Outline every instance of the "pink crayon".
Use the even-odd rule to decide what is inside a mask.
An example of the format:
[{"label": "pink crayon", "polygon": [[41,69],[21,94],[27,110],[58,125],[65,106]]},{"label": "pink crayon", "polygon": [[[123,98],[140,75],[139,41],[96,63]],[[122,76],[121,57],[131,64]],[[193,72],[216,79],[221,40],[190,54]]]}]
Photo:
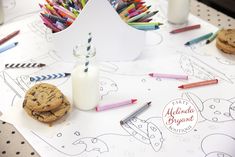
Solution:
[{"label": "pink crayon", "polygon": [[135,104],[137,100],[138,99],[130,99],[132,100],[128,100],[116,103],[108,104],[100,106],[98,105],[96,108],[96,110],[97,112],[106,110],[119,107],[124,106],[131,104]]},{"label": "pink crayon", "polygon": [[154,73],[150,73],[149,76],[153,77],[166,78],[177,79],[181,79],[188,80],[188,76],[186,75],[182,75],[168,74]]}]

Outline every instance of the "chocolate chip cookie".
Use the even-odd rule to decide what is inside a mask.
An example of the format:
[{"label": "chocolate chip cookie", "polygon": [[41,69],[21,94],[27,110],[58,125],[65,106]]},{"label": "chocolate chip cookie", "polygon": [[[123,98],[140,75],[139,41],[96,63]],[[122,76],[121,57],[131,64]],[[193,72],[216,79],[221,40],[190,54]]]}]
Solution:
[{"label": "chocolate chip cookie", "polygon": [[[29,115],[35,119],[42,122],[47,123],[51,123],[59,119],[65,115],[70,110],[70,106],[71,106],[69,102],[66,98],[67,97],[64,97],[62,103],[56,108],[49,111],[40,112],[38,111],[33,110],[29,108],[25,105],[23,105],[25,110],[28,114]],[[25,104],[25,101],[24,102]]]},{"label": "chocolate chip cookie", "polygon": [[218,48],[222,51],[226,53],[233,54],[235,54],[235,29],[223,29],[218,33],[217,37],[216,42],[217,49]]},{"label": "chocolate chip cookie", "polygon": [[62,104],[63,100],[63,95],[61,91],[55,86],[47,83],[39,83],[30,88],[27,92],[25,96],[25,98],[23,106],[24,108],[26,107],[31,110],[37,112],[43,112],[52,110],[58,107]]}]

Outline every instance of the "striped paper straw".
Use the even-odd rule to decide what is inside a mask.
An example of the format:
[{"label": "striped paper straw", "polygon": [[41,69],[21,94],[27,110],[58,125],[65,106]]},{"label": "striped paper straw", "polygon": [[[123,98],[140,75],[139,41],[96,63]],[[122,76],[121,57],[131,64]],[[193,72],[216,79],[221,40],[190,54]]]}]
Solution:
[{"label": "striped paper straw", "polygon": [[67,77],[71,75],[70,73],[59,73],[55,74],[50,74],[46,75],[36,76],[30,77],[30,81],[32,82],[36,82],[45,80],[49,80],[54,79]]},{"label": "striped paper straw", "polygon": [[46,64],[40,63],[14,63],[10,64],[5,64],[5,68],[39,68],[45,66],[46,66]]},{"label": "striped paper straw", "polygon": [[89,52],[91,48],[91,45],[92,37],[90,32],[88,35],[88,41],[87,45],[88,43],[87,48],[87,52],[85,66],[84,72],[87,72],[88,71],[89,59]]}]

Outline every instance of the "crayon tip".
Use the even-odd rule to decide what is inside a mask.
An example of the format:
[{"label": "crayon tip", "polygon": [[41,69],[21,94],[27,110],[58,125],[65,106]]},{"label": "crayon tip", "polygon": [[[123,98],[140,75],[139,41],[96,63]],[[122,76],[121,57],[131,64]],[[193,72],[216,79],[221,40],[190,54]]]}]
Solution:
[{"label": "crayon tip", "polygon": [[211,42],[208,40],[207,39],[206,44],[209,44]]},{"label": "crayon tip", "polygon": [[137,100],[138,99],[131,99],[131,103],[134,104]]},{"label": "crayon tip", "polygon": [[160,11],[154,11],[153,14],[156,14]]},{"label": "crayon tip", "polygon": [[183,45],[189,46],[190,44],[191,43],[187,42]]},{"label": "crayon tip", "polygon": [[16,45],[18,45],[18,42],[13,43]]},{"label": "crayon tip", "polygon": [[156,24],[155,29],[159,29],[159,26],[157,25]]},{"label": "crayon tip", "polygon": [[98,106],[95,107],[97,108],[95,108],[97,112],[99,111]]},{"label": "crayon tip", "polygon": [[180,88],[182,89],[183,87],[183,85],[177,87]]},{"label": "crayon tip", "polygon": [[18,30],[17,29],[16,34],[20,33],[20,30]]},{"label": "crayon tip", "polygon": [[152,102],[151,101],[146,104],[149,105],[152,103]]},{"label": "crayon tip", "polygon": [[40,8],[42,8],[44,6],[41,4],[39,4]]},{"label": "crayon tip", "polygon": [[150,73],[149,76],[153,77],[153,73]]}]

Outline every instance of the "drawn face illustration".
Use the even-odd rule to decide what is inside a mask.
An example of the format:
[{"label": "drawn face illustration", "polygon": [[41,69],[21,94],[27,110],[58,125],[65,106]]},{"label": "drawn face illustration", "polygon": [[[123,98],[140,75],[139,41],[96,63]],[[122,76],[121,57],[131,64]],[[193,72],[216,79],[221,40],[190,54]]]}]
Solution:
[{"label": "drawn face illustration", "polygon": [[233,99],[232,100],[228,100],[220,98],[210,98],[203,102],[200,98],[195,95],[191,93],[185,93],[181,96],[183,97],[196,105],[198,109],[198,112],[200,112],[203,119],[204,118],[206,120],[217,123],[229,121],[234,120],[234,118],[233,118],[235,113],[234,112],[235,109]]},{"label": "drawn face illustration", "polygon": [[223,152],[213,152],[208,154],[204,157],[232,157],[232,156]]},{"label": "drawn face illustration", "polygon": [[[235,155],[234,149],[235,143],[235,139],[232,137],[228,135],[224,134],[211,134],[207,136],[202,140],[201,147],[203,151],[206,155],[206,157],[231,157]],[[226,147],[221,147],[221,144],[228,146]]]},{"label": "drawn face illustration", "polygon": [[217,69],[216,69],[212,66],[211,66],[205,62],[196,57],[183,55],[180,59],[180,64],[183,71],[187,74],[191,76],[193,76],[200,79],[205,80],[218,78],[221,80],[225,81],[229,83],[233,83],[233,81],[225,74]]},{"label": "drawn face illustration", "polygon": [[100,80],[100,90],[101,98],[103,98],[103,97],[108,95],[109,93],[114,92],[118,90],[117,84],[112,80],[108,78],[102,77]]},{"label": "drawn face illustration", "polygon": [[229,109],[231,105],[231,102],[227,100],[216,98],[212,99],[210,99],[206,100],[203,104],[204,106],[204,110],[202,112],[202,116],[206,119],[213,122],[220,122],[232,120],[232,117],[230,116]]},{"label": "drawn face illustration", "polygon": [[230,114],[234,121],[235,119],[235,102],[233,102],[230,107],[229,110]]},{"label": "drawn face illustration", "polygon": [[153,124],[154,123],[144,121],[137,118],[133,118],[133,119],[126,123],[127,124],[122,125],[123,129],[125,130],[132,136],[141,142],[146,144],[150,144],[154,151],[158,152],[161,148],[163,143],[163,139],[161,131],[158,128],[158,127]]}]

